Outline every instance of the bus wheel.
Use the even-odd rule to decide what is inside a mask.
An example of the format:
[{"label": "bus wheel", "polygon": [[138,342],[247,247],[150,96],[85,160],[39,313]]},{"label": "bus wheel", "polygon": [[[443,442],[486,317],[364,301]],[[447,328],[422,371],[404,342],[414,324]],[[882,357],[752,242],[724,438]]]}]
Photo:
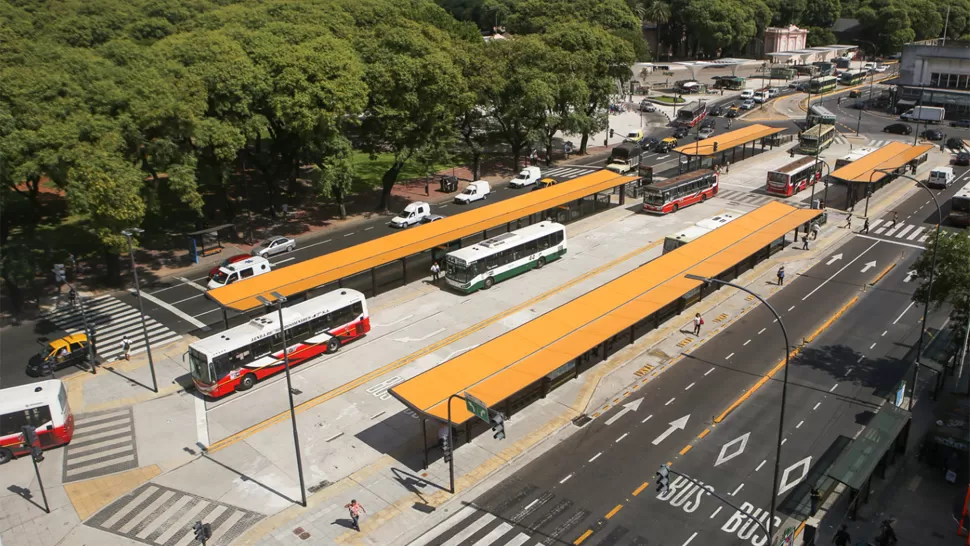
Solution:
[{"label": "bus wheel", "polygon": [[706,202],[707,198],[707,196],[706,194],[702,194],[701,197],[701,203]]},{"label": "bus wheel", "polygon": [[494,279],[491,277],[487,277],[484,282],[484,289],[490,289],[494,284]]},{"label": "bus wheel", "polygon": [[0,464],[4,464],[8,462],[13,459],[13,454],[11,450],[7,448],[0,448]]},{"label": "bus wheel", "polygon": [[545,264],[545,259],[544,257],[540,257],[537,261],[536,265],[536,269],[541,269]]},{"label": "bus wheel", "polygon": [[675,214],[679,209],[679,205],[675,203],[673,206],[672,210]]},{"label": "bus wheel", "polygon": [[338,338],[332,337],[327,343],[326,351],[328,354],[337,352],[340,347],[340,342]]},{"label": "bus wheel", "polygon": [[257,382],[257,378],[252,374],[246,374],[241,380],[239,390],[243,391],[251,389]]}]

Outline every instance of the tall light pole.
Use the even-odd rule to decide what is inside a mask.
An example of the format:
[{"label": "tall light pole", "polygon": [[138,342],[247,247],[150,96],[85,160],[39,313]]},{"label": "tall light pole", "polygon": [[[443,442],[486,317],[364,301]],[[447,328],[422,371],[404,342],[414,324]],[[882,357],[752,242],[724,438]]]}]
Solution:
[{"label": "tall light pole", "polygon": [[685,278],[701,281],[708,284],[713,283],[732,287],[747,293],[756,298],[769,309],[776,319],[781,328],[785,343],[785,359],[782,390],[782,395],[779,413],[779,423],[776,447],[776,458],[774,466],[774,473],[770,503],[770,511],[767,518],[768,536],[768,543],[772,544],[773,519],[776,509],[776,498],[778,494],[779,473],[781,456],[781,450],[784,431],[784,419],[787,394],[789,363],[791,352],[786,328],[781,317],[769,303],[759,295],[745,287],[727,281],[690,274],[686,274]]},{"label": "tall light pole", "polygon": [[133,253],[132,235],[136,233],[139,234],[145,231],[140,228],[131,228],[122,231],[122,234],[127,238],[131,268],[133,276],[139,308],[140,316],[146,351],[148,358],[154,392],[158,393],[157,381],[150,347],[150,343],[140,290],[140,285]]},{"label": "tall light pole", "polygon": [[269,293],[275,300],[270,300],[260,295],[256,296],[258,301],[268,308],[276,307],[278,312],[279,325],[281,337],[283,356],[287,386],[296,459],[302,499],[301,503],[303,507],[307,507],[306,491],[302,466],[302,462],[299,441],[290,371],[290,367],[285,329],[282,310],[282,304],[288,301],[286,297],[275,291]]}]

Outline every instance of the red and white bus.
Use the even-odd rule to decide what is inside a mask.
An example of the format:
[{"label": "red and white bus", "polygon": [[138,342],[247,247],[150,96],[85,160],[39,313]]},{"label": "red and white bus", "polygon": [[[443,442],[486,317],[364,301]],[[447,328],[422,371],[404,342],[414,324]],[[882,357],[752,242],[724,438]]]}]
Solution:
[{"label": "red and white bus", "polygon": [[701,122],[706,117],[708,112],[706,101],[695,101],[687,104],[677,110],[677,114],[676,123],[681,126],[692,127]]},{"label": "red and white bus", "polygon": [[[278,311],[274,311],[241,325],[191,344],[188,353],[193,381],[198,390],[209,397],[217,398],[237,390],[248,390],[258,381],[284,370],[283,350]],[[283,309],[283,320],[290,364],[294,366],[325,353],[335,353],[343,344],[364,336],[371,329],[364,294],[350,289],[340,289]]]},{"label": "red and white bus", "polygon": [[773,194],[787,196],[793,195],[808,187],[813,185],[820,179],[822,170],[822,163],[814,157],[804,157],[779,169],[767,172],[766,191]]},{"label": "red and white bus", "polygon": [[657,182],[644,188],[643,210],[650,213],[663,214],[674,212],[682,208],[698,202],[702,202],[718,194],[718,174],[711,170],[703,169],[683,174],[673,178]]},{"label": "red and white bus", "polygon": [[35,427],[40,448],[45,449],[69,443],[74,434],[74,417],[69,407],[66,391],[60,380],[46,380],[39,382],[0,390],[0,464],[6,463],[15,456],[27,454],[31,451],[24,443],[22,428],[27,425]]}]

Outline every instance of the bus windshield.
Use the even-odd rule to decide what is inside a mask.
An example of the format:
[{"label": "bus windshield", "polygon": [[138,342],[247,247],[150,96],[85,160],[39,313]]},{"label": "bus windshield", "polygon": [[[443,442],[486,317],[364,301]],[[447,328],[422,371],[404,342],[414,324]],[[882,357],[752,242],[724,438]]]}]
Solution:
[{"label": "bus windshield", "polygon": [[201,382],[206,383],[212,383],[213,379],[211,376],[211,369],[204,355],[195,350],[190,348],[189,353],[189,357],[192,376]]},{"label": "bus windshield", "polygon": [[446,265],[446,274],[457,282],[466,283],[471,281],[477,274],[477,263],[465,264],[457,264],[451,260]]},{"label": "bus windshield", "polygon": [[644,202],[651,205],[660,206],[664,204],[664,199],[662,193],[649,190],[645,192],[644,198]]}]

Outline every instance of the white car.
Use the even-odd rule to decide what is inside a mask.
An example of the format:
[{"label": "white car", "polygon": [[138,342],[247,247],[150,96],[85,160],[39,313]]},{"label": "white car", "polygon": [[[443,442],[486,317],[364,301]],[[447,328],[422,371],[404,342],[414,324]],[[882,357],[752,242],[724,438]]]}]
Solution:
[{"label": "white car", "polygon": [[266,257],[271,256],[285,252],[290,252],[294,250],[296,246],[296,241],[290,237],[273,237],[265,241],[251,251],[253,256]]},{"label": "white car", "polygon": [[889,67],[885,65],[880,65],[875,67],[875,72],[879,73],[883,73],[887,71]]},{"label": "white car", "polygon": [[754,96],[754,91],[752,90],[746,89],[741,92],[740,97],[742,99],[752,99]]}]

